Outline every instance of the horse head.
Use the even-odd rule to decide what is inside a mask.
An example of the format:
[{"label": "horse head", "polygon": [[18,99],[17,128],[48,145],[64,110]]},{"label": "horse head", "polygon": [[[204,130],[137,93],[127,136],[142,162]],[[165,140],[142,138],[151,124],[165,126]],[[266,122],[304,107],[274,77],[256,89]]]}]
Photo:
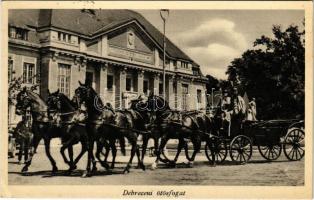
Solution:
[{"label": "horse head", "polygon": [[61,106],[60,95],[59,88],[56,92],[50,93],[49,89],[48,92],[48,96],[47,100],[48,110],[51,111],[59,111],[61,110]]}]

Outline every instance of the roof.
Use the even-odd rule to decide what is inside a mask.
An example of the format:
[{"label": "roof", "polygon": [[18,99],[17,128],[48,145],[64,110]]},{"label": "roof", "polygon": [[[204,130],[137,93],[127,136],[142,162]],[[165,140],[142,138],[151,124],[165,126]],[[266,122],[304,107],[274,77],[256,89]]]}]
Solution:
[{"label": "roof", "polygon": [[[128,10],[114,10],[116,9],[107,10],[97,9],[99,10],[81,9],[40,9],[42,10],[34,9],[29,9],[25,10],[9,10],[9,24],[18,26],[25,25],[34,27],[38,29],[46,27],[55,27],[91,37],[96,34],[109,30],[129,21],[136,20],[142,27],[155,41],[161,48],[163,45],[163,34],[140,14],[134,11]],[[166,41],[167,49],[166,47],[167,54],[174,58],[186,60],[193,62],[197,66],[198,66],[194,61],[166,37]]]}]

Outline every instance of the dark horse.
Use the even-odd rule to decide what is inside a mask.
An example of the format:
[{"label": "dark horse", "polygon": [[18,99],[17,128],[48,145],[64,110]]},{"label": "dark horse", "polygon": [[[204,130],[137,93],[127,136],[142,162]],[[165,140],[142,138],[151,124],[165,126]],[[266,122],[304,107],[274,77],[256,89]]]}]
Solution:
[{"label": "dark horse", "polygon": [[[76,169],[76,165],[87,150],[88,148],[88,138],[87,133],[85,127],[85,116],[84,112],[80,110],[75,108],[75,105],[70,101],[68,97],[61,93],[60,94],[59,90],[51,94],[48,90],[48,98],[47,102],[49,114],[53,114],[53,118],[58,122],[58,125],[64,134],[62,145],[60,151],[65,163],[69,164],[70,168],[69,171]],[[75,160],[73,162],[73,150],[72,146],[78,143],[79,141],[82,146],[81,151]],[[68,149],[69,155],[69,161],[65,155],[65,149]]]},{"label": "dark horse", "polygon": [[194,150],[192,155],[190,158],[187,156],[190,164],[192,164],[195,158],[197,152],[199,152],[201,146],[202,136],[199,130],[199,126],[195,119],[190,115],[182,115],[180,112],[171,110],[167,101],[160,97],[155,95],[150,95],[147,102],[147,110],[154,113],[155,117],[154,123],[155,125],[152,131],[155,132],[159,132],[161,136],[161,141],[157,153],[157,157],[155,163],[153,163],[152,167],[154,170],[157,166],[159,160],[166,162],[165,160],[161,158],[161,154],[165,147],[169,139],[177,139],[179,140],[177,152],[173,162],[168,164],[175,164],[183,147],[185,146],[185,139],[190,139],[193,144]]},{"label": "dark horse", "polygon": [[[123,172],[125,173],[129,171],[135,152],[139,156],[139,151],[137,145],[137,136],[136,132],[132,131],[134,125],[123,112],[116,112],[109,108],[105,106],[100,98],[93,88],[87,84],[83,84],[79,82],[80,85],[75,91],[74,99],[80,106],[84,101],[87,109],[88,117],[86,122],[86,126],[88,133],[89,138],[88,161],[85,176],[90,176],[91,174],[90,166],[91,162],[95,163],[95,160],[93,158],[93,150],[94,142],[98,143],[97,144],[96,157],[100,161],[101,165],[107,169],[109,168],[108,164],[100,159],[100,152],[102,151],[103,145],[100,141],[101,138],[108,139],[113,149],[114,143],[116,139],[121,139],[122,137],[126,137],[131,145],[132,146],[130,159],[128,163]],[[115,150],[112,151],[115,153]]]},{"label": "dark horse", "polygon": [[[17,95],[16,114],[21,115],[25,114],[26,109],[30,108],[30,110],[33,122],[32,123],[32,131],[34,135],[32,145],[33,148],[36,148],[38,145],[40,140],[43,138],[44,141],[46,154],[51,163],[52,167],[52,172],[55,173],[58,169],[54,160],[50,153],[50,142],[52,138],[58,137],[62,137],[62,133],[58,127],[52,122],[48,115],[47,109],[48,109],[46,104],[44,100],[37,94],[32,91],[28,90],[24,87],[22,91],[20,91]],[[26,172],[31,164],[34,153],[31,151],[29,159],[26,161],[25,165],[22,170],[22,172]]]}]

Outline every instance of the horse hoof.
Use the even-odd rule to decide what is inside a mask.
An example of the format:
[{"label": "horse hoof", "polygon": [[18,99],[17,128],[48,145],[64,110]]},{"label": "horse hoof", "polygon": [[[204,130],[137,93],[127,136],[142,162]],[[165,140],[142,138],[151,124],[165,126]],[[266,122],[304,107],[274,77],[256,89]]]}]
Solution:
[{"label": "horse hoof", "polygon": [[151,166],[151,169],[154,170],[157,168],[157,164],[155,163],[154,162]]},{"label": "horse hoof", "polygon": [[81,177],[84,178],[91,177],[91,173],[87,171],[84,171]]},{"label": "horse hoof", "polygon": [[28,167],[26,166],[25,165],[22,169],[22,172],[27,172],[28,171]]},{"label": "horse hoof", "polygon": [[98,170],[97,167],[93,167],[92,170],[92,172],[96,172]]},{"label": "horse hoof", "polygon": [[53,174],[54,173],[58,171],[58,169],[55,165],[52,170]]},{"label": "horse hoof", "polygon": [[146,169],[146,168],[144,164],[141,164],[141,168],[144,172]]},{"label": "horse hoof", "polygon": [[123,174],[128,174],[130,172],[129,167],[126,167],[123,172]]}]

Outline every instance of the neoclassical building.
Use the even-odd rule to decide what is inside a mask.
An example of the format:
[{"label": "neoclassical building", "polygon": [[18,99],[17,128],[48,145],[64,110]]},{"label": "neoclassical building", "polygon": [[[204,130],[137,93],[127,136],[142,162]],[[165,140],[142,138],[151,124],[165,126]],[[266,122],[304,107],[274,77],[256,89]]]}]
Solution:
[{"label": "neoclassical building", "polygon": [[141,94],[147,95],[152,91],[156,94],[163,95],[163,84],[166,85],[165,96],[173,109],[184,110],[191,110],[205,108],[206,104],[206,79],[200,71],[200,66],[168,39],[166,39],[166,81],[163,83],[163,34],[142,16],[138,13],[128,10],[81,10],[77,9],[67,10],[62,9],[52,10],[31,10],[9,10],[9,71],[14,71],[13,76],[22,77],[25,85],[33,84],[39,81],[32,75],[40,73],[40,86],[39,91],[42,97],[47,97],[47,90],[54,91],[58,89],[70,97],[74,96],[74,91],[79,85],[78,81],[89,82],[105,102],[109,102],[116,108],[127,107],[130,100],[137,97]]}]

